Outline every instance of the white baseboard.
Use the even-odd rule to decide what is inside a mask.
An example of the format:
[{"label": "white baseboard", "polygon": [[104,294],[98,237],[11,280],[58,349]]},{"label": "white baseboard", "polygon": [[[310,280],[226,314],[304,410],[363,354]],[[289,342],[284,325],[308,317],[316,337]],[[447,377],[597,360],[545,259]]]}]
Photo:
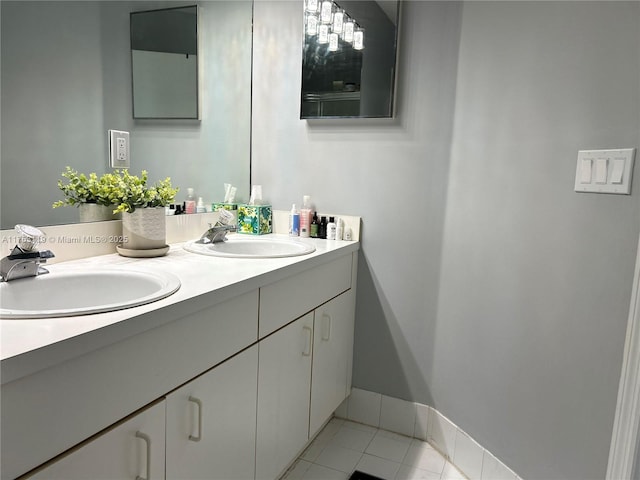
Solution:
[{"label": "white baseboard", "polygon": [[435,409],[429,406],[392,397],[360,389],[353,388],[351,394],[335,412],[335,416],[426,441],[439,451],[466,476],[473,480],[523,480],[518,475],[456,425]]}]

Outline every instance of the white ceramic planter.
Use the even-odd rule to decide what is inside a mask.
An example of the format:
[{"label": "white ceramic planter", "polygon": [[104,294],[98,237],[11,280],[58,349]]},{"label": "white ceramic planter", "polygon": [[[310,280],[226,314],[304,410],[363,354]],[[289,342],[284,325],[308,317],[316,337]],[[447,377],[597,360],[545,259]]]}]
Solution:
[{"label": "white ceramic planter", "polygon": [[114,220],[120,217],[118,215],[113,213],[114,206],[106,206],[93,203],[83,203],[79,205],[79,217],[81,223]]},{"label": "white ceramic planter", "polygon": [[123,239],[122,248],[130,250],[146,250],[161,249],[166,247],[166,230],[165,207],[156,207],[152,208],[138,208],[132,213],[123,212],[122,217],[122,223]]}]

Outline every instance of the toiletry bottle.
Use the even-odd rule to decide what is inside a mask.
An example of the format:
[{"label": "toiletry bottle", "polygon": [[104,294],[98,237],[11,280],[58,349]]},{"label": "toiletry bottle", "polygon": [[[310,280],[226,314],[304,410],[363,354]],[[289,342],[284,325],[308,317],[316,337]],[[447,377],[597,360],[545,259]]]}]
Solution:
[{"label": "toiletry bottle", "polygon": [[300,224],[300,216],[296,208],[296,204],[294,203],[291,210],[289,218],[289,236],[299,236]]},{"label": "toiletry bottle", "polygon": [[312,217],[311,207],[310,202],[310,196],[306,195],[303,198],[303,207],[300,211],[300,237],[306,238],[310,237],[310,228]]},{"label": "toiletry bottle", "polygon": [[198,201],[196,205],[196,213],[204,213],[206,212],[206,208],[203,202],[203,198],[202,197],[198,197]]},{"label": "toiletry bottle", "polygon": [[328,240],[335,240],[336,238],[336,224],[334,218],[335,217],[329,217],[329,222],[327,225],[326,235]]},{"label": "toiletry bottle", "polygon": [[341,218],[337,218],[336,225],[336,234],[335,239],[338,240],[342,240],[343,238],[344,231],[343,222]]},{"label": "toiletry bottle", "polygon": [[184,213],[191,214],[195,213],[196,211],[196,202],[194,194],[194,189],[190,187],[188,188],[187,189],[187,196],[184,205]]},{"label": "toiletry bottle", "polygon": [[319,238],[319,224],[317,214],[317,212],[314,212],[314,213],[311,224],[310,225],[310,237],[315,238]]},{"label": "toiletry bottle", "polygon": [[326,216],[321,216],[321,218],[318,231],[318,238],[325,239],[327,238],[327,221]]}]

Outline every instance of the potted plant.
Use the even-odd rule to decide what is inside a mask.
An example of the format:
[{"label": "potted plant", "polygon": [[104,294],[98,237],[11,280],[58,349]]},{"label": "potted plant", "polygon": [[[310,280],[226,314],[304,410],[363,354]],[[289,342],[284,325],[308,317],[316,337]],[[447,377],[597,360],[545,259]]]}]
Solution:
[{"label": "potted plant", "polygon": [[169,177],[157,182],[153,185],[147,185],[148,174],[144,169],[140,176],[132,175],[126,170],[116,170],[111,174],[105,174],[107,180],[113,187],[108,199],[116,206],[113,213],[122,212],[123,240],[122,245],[117,247],[120,254],[128,256],[148,256],[163,255],[168,249],[165,240],[166,236],[165,207],[173,201],[179,189],[173,188]]},{"label": "potted plant", "polygon": [[65,206],[76,206],[79,210],[80,222],[85,222],[111,220],[119,218],[118,214],[113,212],[113,202],[111,198],[113,191],[112,179],[106,176],[98,177],[96,173],[90,173],[88,176],[68,166],[61,175],[67,180],[66,183],[62,180],[58,180],[58,187],[63,193],[65,198],[53,203],[53,208]]}]

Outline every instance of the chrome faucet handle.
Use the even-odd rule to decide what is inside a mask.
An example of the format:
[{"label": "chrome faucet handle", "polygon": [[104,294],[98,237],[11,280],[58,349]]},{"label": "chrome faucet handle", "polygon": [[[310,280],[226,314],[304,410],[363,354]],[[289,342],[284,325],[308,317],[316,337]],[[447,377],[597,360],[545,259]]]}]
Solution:
[{"label": "chrome faucet handle", "polygon": [[209,225],[209,229],[203,234],[199,240],[199,243],[215,243],[224,242],[226,239],[226,234],[229,232],[235,232],[236,230],[235,225],[221,225],[217,224],[213,226]]},{"label": "chrome faucet handle", "polygon": [[219,210],[218,209],[219,217],[218,221],[216,225],[231,225],[231,223],[234,219],[234,216],[230,211],[223,209]]},{"label": "chrome faucet handle", "polygon": [[35,250],[37,246],[45,240],[45,234],[39,229],[30,225],[18,224],[14,228],[18,236],[18,245],[21,250],[25,252],[31,252]]},{"label": "chrome faucet handle", "polygon": [[52,258],[56,256],[49,250],[40,251],[36,249],[37,245],[45,240],[45,236],[42,231],[32,226],[19,224],[14,227],[18,235],[18,243],[11,251],[9,255],[0,260],[0,280],[6,282],[20,278],[31,277],[48,273],[48,270],[41,266],[42,263],[46,263],[47,259]]}]

